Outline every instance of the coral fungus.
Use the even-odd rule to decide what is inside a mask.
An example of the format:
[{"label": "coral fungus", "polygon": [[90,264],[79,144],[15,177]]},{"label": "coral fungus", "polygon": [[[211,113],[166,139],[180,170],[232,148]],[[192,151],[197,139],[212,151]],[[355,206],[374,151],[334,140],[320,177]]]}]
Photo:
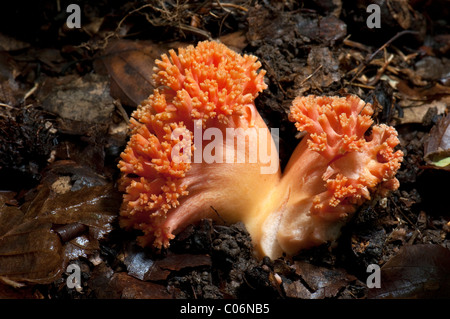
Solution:
[{"label": "coral fungus", "polygon": [[[399,183],[395,176],[403,157],[403,152],[392,150],[399,142],[395,129],[384,124],[372,126],[372,106],[355,96],[339,97],[320,97],[319,96],[297,97],[293,102],[289,117],[295,124],[298,130],[307,132],[293,153],[283,174],[281,186],[289,191],[289,201],[275,215],[268,219],[263,228],[263,253],[272,257],[278,256],[283,252],[293,254],[303,249],[336,240],[340,233],[341,227],[363,202],[371,199],[371,194],[377,193],[385,196],[388,191],[398,189]],[[366,135],[371,126],[371,133]]]},{"label": "coral fungus", "polygon": [[206,41],[177,51],[171,51],[156,62],[154,78],[157,90],[132,113],[131,125],[132,135],[119,164],[122,175],[119,184],[124,194],[120,223],[124,228],[141,230],[143,234],[139,239],[141,245],[153,245],[159,248],[168,246],[171,239],[187,225],[206,217],[228,222],[243,221],[251,236],[258,255],[276,258],[284,252],[291,255],[303,249],[337,239],[342,226],[363,202],[371,199],[374,194],[386,195],[388,191],[398,189],[399,183],[395,176],[403,157],[402,151],[393,151],[399,141],[395,129],[384,124],[373,125],[372,106],[355,96],[339,97],[298,96],[293,102],[289,117],[299,130],[307,132],[292,155],[282,176],[279,168],[277,148],[269,130],[256,109],[254,100],[264,88],[264,70],[257,71],[261,65],[254,56],[239,54],[216,42]]},{"label": "coral fungus", "polygon": [[[241,56],[224,45],[214,42],[204,41],[194,47],[180,48],[177,55],[173,50],[156,62],[154,79],[158,88],[132,115],[131,123],[132,135],[119,164],[122,175],[119,183],[121,190],[125,193],[120,222],[123,227],[139,229],[145,234],[139,238],[141,245],[167,246],[176,233],[189,224],[206,217],[233,222],[244,220],[249,230],[256,229],[258,208],[280,178],[277,150],[269,130],[255,108],[254,99],[266,86],[263,79],[265,71],[258,71],[260,64],[254,56],[248,55]],[[253,158],[255,140],[261,150],[264,146],[267,157]],[[272,165],[273,169],[262,175],[260,171]],[[201,140],[213,140],[206,144]]]}]

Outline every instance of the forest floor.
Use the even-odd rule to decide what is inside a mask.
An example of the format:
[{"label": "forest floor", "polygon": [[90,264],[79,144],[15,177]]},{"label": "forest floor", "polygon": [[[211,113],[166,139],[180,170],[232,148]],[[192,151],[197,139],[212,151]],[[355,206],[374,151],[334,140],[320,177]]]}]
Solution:
[{"label": "forest floor", "polygon": [[[0,18],[0,298],[72,298],[187,298],[191,299],[268,298],[316,299],[333,298],[357,299],[376,298],[450,298],[450,202],[449,192],[450,116],[450,27],[447,23],[450,7],[441,1],[379,1],[381,28],[368,28],[371,12],[367,12],[368,1],[321,0],[317,1],[228,1],[132,1],[125,4],[118,1],[77,1],[81,10],[81,28],[69,28],[66,23],[71,13],[65,11],[70,1],[14,1],[2,4]],[[136,244],[136,234],[120,228],[116,222],[123,196],[117,191],[118,159],[128,139],[127,119],[136,106],[153,91],[152,76],[154,60],[169,49],[216,38],[237,52],[257,55],[265,70],[268,87],[256,100],[256,105],[269,127],[280,127],[280,156],[283,167],[298,142],[295,126],[287,118],[290,104],[297,95],[336,95],[355,94],[375,106],[374,122],[390,124],[397,129],[404,160],[397,176],[401,187],[386,198],[373,200],[363,205],[344,229],[337,243],[311,249],[291,258],[257,260],[253,255],[251,240],[243,224],[220,225],[206,219],[183,230],[164,253],[157,254]],[[381,267],[382,287],[374,290],[367,286],[368,268],[371,263]],[[81,270],[81,285],[73,289],[66,282],[73,270],[70,265]]]}]

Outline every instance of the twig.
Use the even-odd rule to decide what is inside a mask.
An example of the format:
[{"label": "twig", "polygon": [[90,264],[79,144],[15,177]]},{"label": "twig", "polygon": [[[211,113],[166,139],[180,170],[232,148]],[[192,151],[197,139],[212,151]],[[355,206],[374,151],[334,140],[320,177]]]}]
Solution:
[{"label": "twig", "polygon": [[392,49],[398,53],[404,62],[405,62],[409,63],[411,59],[413,59],[418,56],[419,53],[415,52],[408,55],[406,55],[399,49],[395,46],[392,46]]},{"label": "twig", "polygon": [[12,109],[15,108],[7,104],[1,103],[0,102],[0,106]]},{"label": "twig", "polygon": [[385,48],[400,37],[407,34],[418,34],[418,31],[405,30],[400,32],[399,32],[394,36],[390,39],[373,53],[370,56],[366,57],[365,61],[360,65],[359,69],[353,77],[350,82],[350,85],[356,79],[365,68],[381,50],[385,49]]},{"label": "twig", "polygon": [[117,109],[123,118],[126,122],[128,125],[130,121],[128,115],[122,105],[119,100],[114,100],[113,103],[114,105]]},{"label": "twig", "polygon": [[195,34],[200,35],[208,39],[208,40],[212,40],[211,34],[208,32],[195,27],[184,24],[179,24],[178,27],[182,30],[191,32]]},{"label": "twig", "polygon": [[350,36],[350,34],[348,37],[343,40],[343,43],[348,46],[352,47],[368,52],[370,52],[370,48],[369,47],[365,45],[348,39]]},{"label": "twig", "polygon": [[39,84],[37,81],[32,88],[24,95],[23,102],[25,102],[27,98],[33,94],[37,89],[39,85]]},{"label": "twig", "polygon": [[367,84],[371,85],[375,85],[379,80],[386,69],[390,63],[393,59],[394,58],[394,54],[391,54],[387,60],[384,64],[378,71],[374,79]]},{"label": "twig", "polygon": [[236,9],[246,12],[248,12],[248,9],[240,5],[239,5],[232,3],[222,3],[219,1],[217,1],[217,4],[215,3],[212,4],[212,6],[218,6],[225,11],[230,12],[231,12],[230,10],[226,9],[226,7],[230,7]]},{"label": "twig", "polygon": [[358,83],[346,82],[346,84],[354,86],[368,89],[372,90],[376,88],[373,86],[362,84]]},{"label": "twig", "polygon": [[370,56],[368,61],[366,62],[370,62],[378,53],[389,45],[394,41],[400,37],[407,34],[417,34],[420,32],[408,30],[405,30],[398,33],[393,37],[389,40],[377,50]]},{"label": "twig", "polygon": [[309,75],[300,83],[300,87],[301,86],[307,81],[315,75],[323,66],[324,65],[320,64],[319,67],[318,67]]}]

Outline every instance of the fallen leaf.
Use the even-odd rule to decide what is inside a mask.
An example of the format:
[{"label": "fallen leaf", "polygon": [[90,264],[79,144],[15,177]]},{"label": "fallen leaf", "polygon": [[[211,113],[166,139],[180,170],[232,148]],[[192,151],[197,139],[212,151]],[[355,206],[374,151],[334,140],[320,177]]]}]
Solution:
[{"label": "fallen leaf", "polygon": [[435,82],[432,86],[428,87],[413,87],[408,84],[406,80],[399,79],[395,86],[396,89],[398,89],[399,96],[405,99],[416,101],[428,101],[437,99],[441,97],[450,95],[450,87],[445,86]]},{"label": "fallen leaf", "polygon": [[146,281],[156,281],[165,280],[174,271],[179,271],[183,269],[206,266],[210,267],[212,263],[210,255],[188,254],[177,254],[171,253],[161,258],[154,258],[154,256],[150,256],[144,249],[135,245],[130,245],[126,250],[124,262],[127,267],[128,274],[138,279]]},{"label": "fallen leaf", "polygon": [[173,298],[173,294],[165,286],[150,282],[143,281],[135,278],[125,273],[121,272],[116,273],[110,268],[104,264],[102,264],[95,268],[87,285],[93,290],[97,299],[117,299],[121,298],[126,299],[168,299]]},{"label": "fallen leaf", "polygon": [[0,224],[0,236],[4,235],[7,232],[16,225],[23,219],[23,213],[18,207],[12,206],[7,205],[7,198],[0,196],[0,221],[2,221]]},{"label": "fallen leaf", "polygon": [[391,258],[381,269],[381,288],[370,288],[368,294],[369,298],[434,298],[450,298],[450,250],[438,245],[424,244],[403,246],[400,250],[398,254]]},{"label": "fallen leaf", "polygon": [[[445,97],[428,102],[413,102],[411,106],[405,107],[402,108],[403,112],[403,117],[399,118],[399,124],[416,123],[423,123],[424,118],[428,111],[432,108],[436,108],[437,114],[442,114],[447,110],[447,105],[450,101],[450,97]],[[404,102],[408,103],[410,101],[403,100],[398,104],[404,104]]]},{"label": "fallen leaf", "polygon": [[2,280],[0,278],[0,299],[22,299],[20,300],[27,299],[40,299],[42,298],[39,294],[34,292],[32,287],[23,287],[19,289],[13,287],[9,284],[1,283]]},{"label": "fallen leaf", "polygon": [[302,71],[303,75],[300,84],[308,83],[314,89],[322,89],[328,87],[334,83],[340,81],[341,77],[339,63],[331,51],[327,47],[317,46],[312,46],[307,59],[307,65]]},{"label": "fallen leaf", "polygon": [[220,42],[231,48],[236,50],[237,52],[241,52],[248,44],[248,42],[244,32],[242,31],[238,31],[236,32],[230,33],[222,36],[219,38]]},{"label": "fallen leaf", "polygon": [[415,64],[416,72],[420,77],[426,80],[437,81],[441,80],[449,76],[450,72],[450,59],[444,58],[440,59],[436,57],[431,56],[427,56],[421,59]]},{"label": "fallen leaf", "polygon": [[172,298],[172,294],[169,292],[165,286],[150,282],[141,281],[130,276],[124,273],[115,273],[112,278],[111,283],[117,290],[121,290],[121,299],[168,299]]},{"label": "fallen leaf", "polygon": [[[57,234],[51,231],[52,224],[48,222],[33,219],[29,220],[21,220],[7,232],[0,236],[0,277],[5,277],[15,282],[26,282],[43,284],[52,282],[62,273],[64,264],[62,253],[62,244]],[[0,223],[3,224],[7,218],[0,209]]]},{"label": "fallen leaf", "polygon": [[311,299],[311,292],[300,282],[302,281],[296,280],[298,281],[288,282],[283,282],[283,288],[287,297],[289,298],[310,299]]},{"label": "fallen leaf", "polygon": [[152,78],[155,59],[159,58],[163,50],[158,48],[154,43],[147,41],[116,40],[109,43],[109,44],[100,58],[110,77],[110,85],[111,95],[115,98],[120,100],[122,104],[135,107],[141,103],[145,99],[153,92],[154,87]]},{"label": "fallen leaf", "polygon": [[424,159],[430,164],[438,168],[448,170],[450,171],[450,114],[441,119],[430,131],[429,136],[424,145]]},{"label": "fallen leaf", "polygon": [[45,221],[41,221],[33,219],[27,221],[23,212],[17,207],[7,205],[0,200],[0,276],[5,278],[4,282],[14,286],[21,286],[16,282],[24,280],[35,283],[48,283],[53,281],[61,272],[62,260],[61,256],[62,246],[57,235],[51,231],[52,224]]},{"label": "fallen leaf", "polygon": [[96,239],[100,239],[107,233],[113,229],[111,223],[117,216],[118,210],[121,200],[121,196],[110,183],[102,186],[85,187],[76,191],[71,191],[64,194],[58,194],[54,193],[47,187],[42,187],[36,198],[26,212],[26,218],[38,218],[47,220],[53,224],[62,225],[76,222],[88,226],[90,235]]},{"label": "fallen leaf", "polygon": [[156,264],[159,268],[174,271],[178,271],[187,268],[197,267],[204,266],[211,266],[212,264],[211,257],[208,255],[181,254],[180,254],[170,254],[162,259],[156,261]]},{"label": "fallen leaf", "polygon": [[298,298],[305,298],[305,296],[309,299],[321,299],[334,297],[349,283],[355,281],[356,277],[348,274],[345,270],[339,269],[331,269],[324,267],[316,266],[306,262],[298,261],[294,263],[296,274],[301,277],[307,286],[309,292],[310,292],[308,297],[304,288],[299,289],[298,283],[294,288],[302,295]]},{"label": "fallen leaf", "polygon": [[[0,277],[4,277],[11,282],[40,283],[51,283],[61,275],[68,260],[82,256],[86,256],[99,248],[98,241],[112,230],[112,222],[116,219],[122,198],[112,185],[101,179],[98,180],[99,185],[72,190],[61,194],[52,190],[51,185],[57,174],[48,173],[39,187],[37,193],[26,201],[20,208],[6,205],[4,201],[0,203]],[[78,176],[78,181],[84,177],[79,173],[83,171],[78,167]],[[62,231],[72,228],[72,233]],[[66,174],[70,171],[65,166]]]}]

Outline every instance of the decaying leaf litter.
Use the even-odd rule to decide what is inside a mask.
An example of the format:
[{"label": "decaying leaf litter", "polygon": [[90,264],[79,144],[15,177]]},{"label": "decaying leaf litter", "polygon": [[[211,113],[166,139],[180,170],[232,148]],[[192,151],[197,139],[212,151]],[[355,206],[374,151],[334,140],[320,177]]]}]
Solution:
[{"label": "decaying leaf litter", "polygon": [[[450,44],[449,27],[445,19],[449,9],[439,1],[409,4],[405,1],[380,1],[382,29],[370,29],[365,25],[367,2],[346,3],[324,0],[316,2],[250,3],[245,1],[176,3],[171,1],[131,2],[124,5],[82,3],[84,23],[81,29],[67,29],[63,10],[52,1],[34,10],[10,3],[8,9],[29,17],[30,24],[20,26],[5,15],[0,33],[0,129],[0,297],[12,298],[244,298],[250,295],[277,298],[323,298],[448,297],[448,249],[450,245],[450,221],[445,184],[448,179],[449,100]],[[280,127],[280,154],[283,166],[298,142],[293,124],[286,120],[291,99],[300,94],[357,95],[376,106],[376,121],[397,126],[405,159],[399,172],[400,189],[386,199],[372,201],[361,208],[335,247],[324,246],[301,253],[292,260],[284,259],[259,261],[253,258],[250,240],[243,225],[217,225],[208,220],[189,227],[176,238],[172,246],[161,254],[136,246],[134,235],[118,228],[117,217],[122,195],[115,188],[117,159],[127,140],[128,115],[153,89],[151,78],[154,60],[169,49],[187,45],[205,39],[218,39],[237,51],[257,55],[267,72],[266,81],[270,87],[255,100],[269,127]],[[366,286],[368,264],[378,264],[388,281],[382,291],[374,292]],[[66,266],[71,263],[79,265],[82,272],[82,286],[78,289],[68,289]],[[414,266],[408,275],[398,269]],[[8,23],[18,28],[5,27]]]}]

